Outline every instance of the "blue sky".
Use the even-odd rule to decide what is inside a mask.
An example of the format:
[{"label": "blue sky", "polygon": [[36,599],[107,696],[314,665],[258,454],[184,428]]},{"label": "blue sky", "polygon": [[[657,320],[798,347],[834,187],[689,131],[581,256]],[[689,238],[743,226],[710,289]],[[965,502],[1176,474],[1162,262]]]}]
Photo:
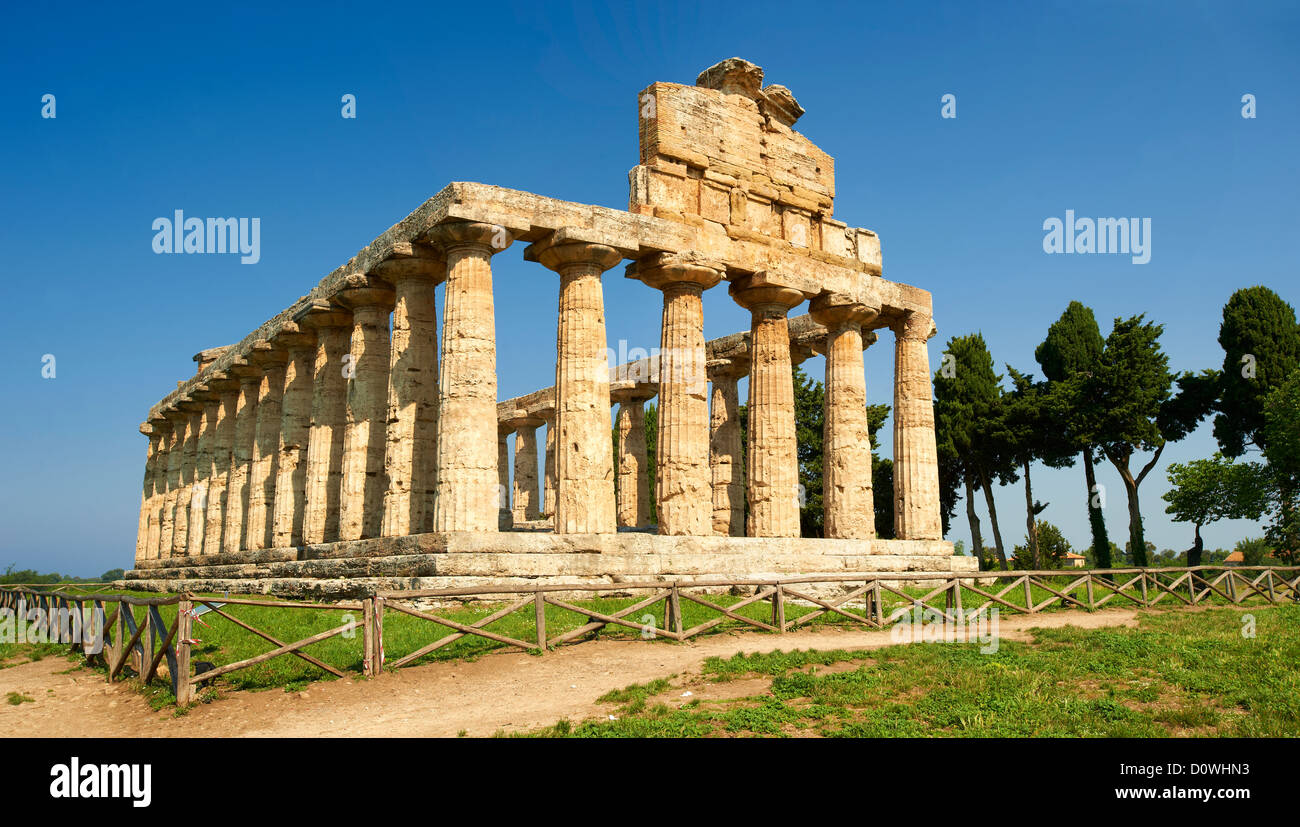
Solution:
[{"label": "blue sky", "polygon": [[[0,427],[0,563],[89,576],[132,561],[146,440],[135,431],[151,404],[193,372],[192,353],[240,339],[451,180],[481,181],[574,201],[626,208],[628,170],[637,163],[636,92],[657,80],[692,83],[700,70],[728,56],[742,56],[766,68],[766,82],[787,85],[807,111],[796,127],[837,159],[837,218],[881,233],[886,277],[932,290],[940,336],[930,344],[933,368],[948,337],[981,330],[998,362],[1037,372],[1032,350],[1071,298],[1092,305],[1105,332],[1115,316],[1143,313],[1165,325],[1164,344],[1177,371],[1219,366],[1216,337],[1222,304],[1236,287],[1265,283],[1296,305],[1300,108],[1300,14],[1294,5],[1221,3],[614,4],[569,2],[388,6],[319,3],[276,10],[168,4],[123,11],[101,5],[33,4],[8,9],[0,41],[0,241],[8,271]],[[526,393],[553,382],[556,275],[522,259],[520,245],[495,260],[501,394]],[[1152,261],[1134,266],[1125,255],[1044,255],[1042,222],[1071,208],[1078,215],[1151,217]],[[151,222],[178,209],[191,216],[260,217],[261,261],[242,266],[237,256],[154,255]],[[658,342],[659,295],[613,271],[606,280],[610,346],[649,347]],[[1164,465],[1213,452],[1208,424],[1167,452],[1143,488],[1148,537],[1160,547],[1187,548],[1192,532],[1163,515]],[[1081,470],[1035,469],[1036,494],[1073,543],[1087,541]],[[890,401],[893,338],[887,332],[866,357],[870,401]],[[749,317],[718,288],[705,297],[707,336],[745,329]],[[1024,536],[1023,494],[1007,487],[997,497],[1007,542]],[[1112,539],[1126,536],[1124,502],[1118,475],[1103,466]],[[1208,528],[1207,546],[1229,545],[1256,526],[1234,523]],[[957,95],[957,119],[940,118],[940,98]],[[339,117],[346,92],[357,97],[357,118]],[[1257,96],[1257,118],[1240,117],[1245,93]],[[45,93],[56,95],[57,118],[40,117]],[[45,353],[57,357],[56,379],[40,376]],[[961,511],[949,539],[968,539]]]}]

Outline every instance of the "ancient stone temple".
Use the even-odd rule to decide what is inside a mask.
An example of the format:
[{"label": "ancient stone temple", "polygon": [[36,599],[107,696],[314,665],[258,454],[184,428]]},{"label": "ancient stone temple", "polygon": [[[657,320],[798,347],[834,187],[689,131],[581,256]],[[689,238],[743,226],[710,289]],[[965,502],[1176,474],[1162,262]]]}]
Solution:
[{"label": "ancient stone temple", "polygon": [[[641,162],[631,170],[628,211],[586,205],[478,183],[452,183],[319,282],[308,294],[231,346],[199,352],[197,372],[154,405],[141,429],[148,442],[133,582],[136,587],[336,595],[369,587],[414,588],[543,582],[560,583],[886,571],[973,570],[976,562],[942,542],[928,342],[935,333],[929,292],[882,278],[881,245],[875,233],[833,219],[834,160],[792,127],[803,112],[788,88],[762,84],[763,70],[735,57],[703,71],[693,86],[655,82],[636,96]],[[493,260],[521,250],[524,259],[557,274],[557,362],[549,386],[519,398],[498,399]],[[802,538],[791,367],[815,353],[825,355],[824,538]],[[885,328],[893,333],[894,540],[876,538],[863,352]],[[618,267],[662,298],[661,345],[652,359],[609,365],[602,283]],[[749,330],[707,342],[703,334],[703,292],[724,288],[753,318]],[[647,457],[644,406],[658,405],[656,455]],[[742,456],[738,381],[748,378],[746,450]],[[441,325],[434,301],[437,285],[444,285]]]}]

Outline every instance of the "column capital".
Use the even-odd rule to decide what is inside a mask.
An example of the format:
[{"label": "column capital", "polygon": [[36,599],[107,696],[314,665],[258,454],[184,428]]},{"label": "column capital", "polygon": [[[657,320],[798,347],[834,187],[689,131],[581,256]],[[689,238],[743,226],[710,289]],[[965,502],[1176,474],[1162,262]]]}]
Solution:
[{"label": "column capital", "polygon": [[892,322],[890,326],[898,339],[927,341],[938,333],[931,315],[920,311],[907,311]]},{"label": "column capital", "polygon": [[303,328],[314,330],[336,327],[352,327],[351,311],[325,300],[317,300],[310,303],[294,314],[293,321]]},{"label": "column capital", "polygon": [[629,264],[625,271],[626,277],[638,280],[653,288],[664,290],[675,284],[697,284],[701,290],[710,288],[718,284],[725,274],[725,265],[696,253],[666,253],[660,252],[651,254]]},{"label": "column capital", "polygon": [[156,414],[148,418],[146,423],[151,429],[151,433],[156,434],[161,434],[171,430],[172,424],[166,417],[160,414]]},{"label": "column capital", "polygon": [[526,412],[520,411],[499,423],[503,427],[508,427],[510,433],[516,432],[525,429],[534,429],[540,427],[544,424],[544,420],[539,417],[530,415]]},{"label": "column capital", "polygon": [[395,292],[391,284],[383,280],[362,274],[354,274],[345,277],[339,291],[334,297],[337,301],[355,311],[362,308],[392,308],[396,299]]},{"label": "column capital", "polygon": [[223,346],[219,347],[205,349],[194,355],[193,359],[197,364],[196,374],[201,373],[219,357],[232,347],[230,346]]},{"label": "column capital", "polygon": [[513,235],[504,226],[472,221],[456,221],[437,225],[428,232],[428,242],[440,248],[440,252],[444,255],[466,247],[478,249],[490,255],[501,252],[508,248],[514,241]]},{"label": "column capital", "polygon": [[543,239],[529,245],[524,252],[525,260],[539,262],[544,266],[562,275],[585,268],[594,269],[599,273],[605,272],[622,260],[622,253],[612,247],[575,238],[573,233],[562,227]]},{"label": "column capital", "polygon": [[658,385],[630,381],[612,382],[610,388],[610,396],[613,403],[623,404],[639,402],[644,402],[658,395]]},{"label": "column capital", "polygon": [[829,329],[834,329],[846,325],[860,326],[872,321],[879,315],[880,305],[871,306],[844,294],[826,293],[817,296],[811,300],[809,308],[810,314],[815,321]]},{"label": "column capital", "polygon": [[706,364],[706,374],[710,382],[731,381],[736,381],[748,375],[750,368],[750,362],[748,358],[730,357],[731,358],[711,359]]},{"label": "column capital", "polygon": [[271,370],[288,362],[288,351],[278,347],[267,340],[261,340],[254,343],[247,355],[248,362],[253,366],[266,370]]},{"label": "column capital", "polygon": [[729,293],[736,302],[752,312],[769,311],[779,311],[784,313],[803,302],[805,294],[793,288],[772,284],[756,283],[752,275],[732,281],[729,287]]},{"label": "column capital", "polygon": [[314,349],[316,342],[316,335],[313,329],[299,324],[293,321],[287,321],[276,334],[272,335],[271,341],[275,347],[283,349],[290,352]]},{"label": "column capital", "polygon": [[391,255],[372,268],[372,274],[395,285],[407,279],[430,279],[437,283],[444,281],[446,276],[446,259],[443,250],[433,244],[414,242],[403,242],[396,245]]},{"label": "column capital", "polygon": [[212,391],[218,394],[224,394],[237,391],[240,384],[239,380],[226,371],[221,371],[214,374],[208,379],[206,383]]},{"label": "column capital", "polygon": [[204,393],[198,389],[191,389],[191,395],[181,399],[176,402],[176,407],[178,415],[186,421],[195,414],[203,412],[204,402],[205,400],[199,397]]}]

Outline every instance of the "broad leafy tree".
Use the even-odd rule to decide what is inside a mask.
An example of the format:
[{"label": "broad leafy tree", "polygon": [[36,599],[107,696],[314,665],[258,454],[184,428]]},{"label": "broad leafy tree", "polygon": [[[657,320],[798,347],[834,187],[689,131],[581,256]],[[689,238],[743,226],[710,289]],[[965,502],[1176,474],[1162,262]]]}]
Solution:
[{"label": "broad leafy tree", "polygon": [[1223,454],[1229,457],[1240,457],[1248,447],[1264,449],[1265,401],[1300,365],[1300,334],[1294,309],[1269,288],[1256,286],[1237,290],[1225,305],[1218,340],[1224,351],[1223,373],[1214,426],[1214,433]]},{"label": "broad leafy tree", "polygon": [[1188,522],[1194,524],[1194,544],[1186,553],[1187,566],[1201,566],[1204,548],[1200,529],[1220,519],[1258,519],[1267,506],[1269,487],[1264,467],[1256,463],[1236,463],[1217,453],[1212,458],[1195,460],[1187,464],[1173,463],[1166,472],[1172,488],[1162,496],[1168,504],[1166,510],[1177,522]]}]

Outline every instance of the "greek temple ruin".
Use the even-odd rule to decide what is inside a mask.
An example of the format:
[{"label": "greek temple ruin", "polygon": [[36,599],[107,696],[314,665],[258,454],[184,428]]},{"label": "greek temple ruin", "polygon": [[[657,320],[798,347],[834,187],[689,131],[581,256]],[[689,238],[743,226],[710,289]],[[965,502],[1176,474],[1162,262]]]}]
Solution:
[{"label": "greek temple ruin", "polygon": [[[880,238],[832,218],[835,161],[792,127],[804,111],[783,85],[762,86],[763,69],[734,57],[703,71],[693,86],[657,81],[636,95],[641,162],[631,170],[626,212],[476,183],[451,183],[239,343],[197,353],[197,371],[153,406],[140,430],[148,440],[134,569],[125,575],[131,588],[339,596],[369,587],[396,589],[544,582],[611,583],[679,578],[976,570],[976,562],[942,540],[928,342],[935,333],[930,293],[883,278]],[[521,397],[498,399],[493,258],[521,248],[523,259],[557,274],[556,363],[551,385]],[[824,537],[802,539],[792,366],[815,354],[825,355]],[[893,344],[894,539],[876,538],[863,353],[888,328]],[[661,342],[651,359],[609,364],[602,279],[622,264],[623,274],[662,296]],[[749,330],[705,341],[703,292],[722,286],[752,316]],[[647,456],[644,409],[652,399],[658,408],[655,456]],[[743,453],[738,382],[747,378],[747,427]],[[441,325],[434,301],[443,284]]]}]

